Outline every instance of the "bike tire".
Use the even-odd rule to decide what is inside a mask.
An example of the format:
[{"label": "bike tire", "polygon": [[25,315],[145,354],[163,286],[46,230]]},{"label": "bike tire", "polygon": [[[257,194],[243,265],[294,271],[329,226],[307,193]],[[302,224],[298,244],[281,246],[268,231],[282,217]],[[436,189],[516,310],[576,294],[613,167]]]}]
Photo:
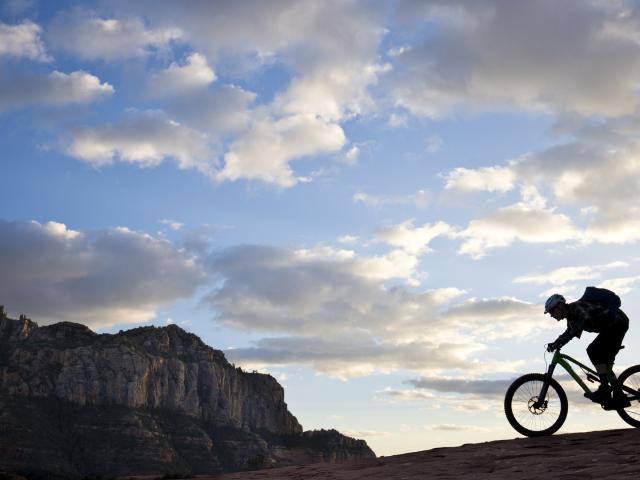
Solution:
[{"label": "bike tire", "polygon": [[504,410],[508,421],[515,430],[523,435],[530,437],[546,436],[554,433],[562,426],[566,419],[568,411],[568,401],[565,391],[553,377],[550,381],[546,399],[553,402],[553,409],[546,408],[536,413],[532,411],[531,403],[539,392],[546,378],[546,374],[530,373],[516,379],[506,391],[504,403]]},{"label": "bike tire", "polygon": [[[640,390],[640,365],[635,365],[628,368],[621,373],[617,379],[617,383],[626,387],[636,390]],[[631,401],[631,406],[626,408],[620,408],[616,410],[619,416],[628,424],[636,428],[640,428],[640,400]]]}]

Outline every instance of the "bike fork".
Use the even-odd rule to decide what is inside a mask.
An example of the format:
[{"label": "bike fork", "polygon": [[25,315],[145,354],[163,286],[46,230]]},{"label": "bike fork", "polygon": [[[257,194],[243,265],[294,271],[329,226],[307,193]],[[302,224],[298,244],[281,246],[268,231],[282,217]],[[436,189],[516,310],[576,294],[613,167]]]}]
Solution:
[{"label": "bike fork", "polygon": [[545,379],[544,379],[542,387],[538,396],[538,399],[533,406],[538,409],[543,407],[548,390],[551,378],[555,369],[556,365],[555,363],[551,363],[545,375]]}]

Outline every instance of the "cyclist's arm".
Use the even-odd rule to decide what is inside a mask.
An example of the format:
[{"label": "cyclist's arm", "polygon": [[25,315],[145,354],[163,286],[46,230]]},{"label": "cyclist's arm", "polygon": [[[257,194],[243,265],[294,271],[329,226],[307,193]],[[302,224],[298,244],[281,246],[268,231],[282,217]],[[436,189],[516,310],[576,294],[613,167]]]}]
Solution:
[{"label": "cyclist's arm", "polygon": [[568,325],[567,329],[558,337],[555,343],[560,344],[558,345],[563,346],[575,337],[580,338],[585,323],[584,319],[581,319]]}]

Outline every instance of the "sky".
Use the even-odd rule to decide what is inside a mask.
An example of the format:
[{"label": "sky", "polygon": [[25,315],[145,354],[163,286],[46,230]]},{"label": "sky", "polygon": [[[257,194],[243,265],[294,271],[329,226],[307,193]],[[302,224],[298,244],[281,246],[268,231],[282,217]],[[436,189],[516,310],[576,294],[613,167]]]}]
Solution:
[{"label": "sky", "polygon": [[[640,120],[638,94],[640,75],[640,1],[538,0],[252,1],[182,2],[166,0],[59,2],[4,0],[0,3],[0,301],[13,318],[23,313],[41,325],[70,320],[106,333],[143,325],[180,325],[245,369],[271,373],[284,387],[289,408],[306,429],[331,428],[366,440],[378,456],[517,436],[504,417],[502,402],[506,388],[518,375],[545,369],[545,344],[555,340],[565,327],[542,313],[545,298],[556,291],[575,301],[589,284],[616,290],[632,323],[616,368],[637,363],[635,314],[640,308]],[[564,432],[624,427],[622,421],[582,398],[574,383],[564,383],[572,398]],[[584,360],[591,333],[568,344],[564,352]]]}]

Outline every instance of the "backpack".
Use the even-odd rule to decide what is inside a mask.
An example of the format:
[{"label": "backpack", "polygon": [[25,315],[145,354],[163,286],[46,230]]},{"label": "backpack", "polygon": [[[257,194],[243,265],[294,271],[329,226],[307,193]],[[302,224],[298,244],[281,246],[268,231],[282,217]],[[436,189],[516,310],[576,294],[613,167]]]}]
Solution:
[{"label": "backpack", "polygon": [[621,300],[617,294],[607,289],[590,286],[585,289],[584,295],[578,300],[586,302],[598,304],[607,307],[611,316],[615,315],[615,313],[621,306]]}]

